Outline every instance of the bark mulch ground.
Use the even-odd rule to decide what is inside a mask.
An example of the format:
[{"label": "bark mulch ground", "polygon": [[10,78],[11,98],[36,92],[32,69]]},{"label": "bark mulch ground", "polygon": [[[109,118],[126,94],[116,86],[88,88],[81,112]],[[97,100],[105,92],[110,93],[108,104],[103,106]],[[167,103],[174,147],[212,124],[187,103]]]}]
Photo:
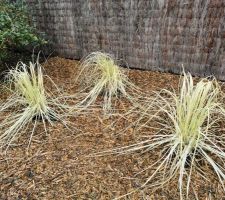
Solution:
[{"label": "bark mulch ground", "polygon": [[[174,179],[168,184],[158,189],[153,190],[147,187],[142,189],[138,189],[152,172],[152,170],[147,170],[142,173],[134,176],[139,172],[148,167],[158,159],[159,153],[155,152],[143,153],[139,152],[127,155],[108,155],[100,157],[90,157],[91,154],[105,150],[132,144],[137,141],[142,137],[142,133],[136,133],[132,127],[122,134],[118,134],[118,130],[131,123],[133,119],[128,120],[120,120],[115,128],[107,126],[111,123],[112,119],[105,119],[99,110],[87,115],[74,116],[70,122],[78,129],[71,132],[62,125],[56,122],[54,126],[49,126],[47,135],[40,124],[36,130],[30,147],[27,151],[27,147],[29,136],[29,131],[23,134],[13,147],[8,150],[7,154],[0,154],[0,200],[7,200],[37,199],[46,200],[82,199],[87,200],[106,200],[115,198],[135,190],[138,190],[122,199],[139,200],[139,199],[148,200],[159,200],[163,199],[170,200],[176,200],[180,199],[179,192],[177,185],[178,180]],[[44,65],[45,72],[61,87],[69,93],[75,93],[78,86],[73,83],[78,72],[78,62],[76,61],[56,57],[48,60]],[[165,73],[134,70],[130,70],[129,75],[130,79],[137,85],[146,91],[151,91],[163,88],[176,88],[179,81],[179,76]],[[202,179],[197,173],[193,175],[189,198],[190,200],[197,199],[205,200],[206,199],[218,200],[225,199],[223,191],[219,185],[215,174],[207,166],[203,166],[208,174],[209,180]]]}]

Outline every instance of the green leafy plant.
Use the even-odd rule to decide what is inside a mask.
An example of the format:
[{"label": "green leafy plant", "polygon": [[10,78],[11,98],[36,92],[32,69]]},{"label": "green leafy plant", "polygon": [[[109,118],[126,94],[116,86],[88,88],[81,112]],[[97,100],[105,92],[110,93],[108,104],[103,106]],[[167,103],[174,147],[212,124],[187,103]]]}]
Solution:
[{"label": "green leafy plant", "polygon": [[42,39],[37,34],[31,24],[31,22],[29,19],[28,9],[26,7],[24,1],[20,0],[13,3],[9,1],[5,0],[1,0],[0,3],[0,61],[7,57],[7,53],[10,47],[11,48],[22,48],[27,45],[32,44],[33,45],[46,43],[46,41]]},{"label": "green leafy plant", "polygon": [[[21,132],[23,130],[31,124],[33,124],[33,127],[30,139],[30,142],[33,135],[36,126],[38,121],[42,121],[44,125],[45,130],[47,133],[46,122],[52,125],[54,121],[61,121],[66,127],[67,124],[64,118],[69,111],[69,106],[66,105],[63,99],[59,100],[53,93],[46,90],[44,86],[44,77],[41,66],[38,61],[36,63],[32,63],[28,66],[20,61],[16,67],[16,68],[9,70],[6,76],[9,86],[8,88],[11,94],[6,100],[0,107],[0,114],[5,117],[0,124],[1,133],[0,138],[0,143],[1,147],[9,145],[16,139],[17,139]],[[45,76],[53,85],[56,89],[58,95],[61,95],[58,88],[51,79],[47,76]]]},{"label": "green leafy plant", "polygon": [[98,97],[102,96],[104,101],[103,104],[103,109],[105,113],[109,112],[112,108],[112,104],[113,98],[118,99],[120,95],[121,97],[125,97],[131,101],[135,99],[129,92],[134,91],[138,91],[137,87],[129,81],[128,77],[122,69],[118,66],[116,62],[111,55],[105,53],[99,52],[93,52],[85,58],[81,64],[81,71],[79,77],[78,75],[78,80],[83,87],[83,91],[89,91],[85,97],[79,104],[80,107],[86,108],[94,103]]},{"label": "green leafy plant", "polygon": [[[224,165],[225,159],[225,139],[219,124],[224,121],[225,114],[223,106],[220,87],[216,80],[211,80],[204,79],[200,81],[195,85],[191,74],[184,74],[183,80],[180,84],[180,90],[178,94],[174,91],[164,90],[155,94],[157,100],[148,103],[145,110],[142,110],[141,119],[138,120],[140,129],[150,127],[155,129],[157,132],[150,136],[150,139],[126,147],[115,149],[109,152],[118,153],[128,153],[136,151],[145,150],[145,152],[152,151],[160,152],[160,156],[159,160],[149,167],[156,170],[152,174],[146,181],[143,187],[148,184],[151,187],[160,186],[170,181],[178,176],[178,182],[181,200],[183,196],[184,185],[186,189],[186,196],[188,196],[191,182],[191,178],[193,171],[199,173],[204,177],[205,175],[200,163],[204,162],[210,165],[224,189],[225,171]],[[152,121],[157,122],[156,126],[152,127]],[[187,182],[184,184],[184,178]],[[143,125],[140,121],[144,121]]]}]

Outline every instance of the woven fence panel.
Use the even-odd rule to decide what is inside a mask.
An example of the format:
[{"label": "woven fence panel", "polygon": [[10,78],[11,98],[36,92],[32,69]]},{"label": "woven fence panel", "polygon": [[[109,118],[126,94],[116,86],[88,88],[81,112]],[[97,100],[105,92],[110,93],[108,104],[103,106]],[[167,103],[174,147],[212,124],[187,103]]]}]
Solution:
[{"label": "woven fence panel", "polygon": [[113,54],[119,58],[124,60],[132,68],[138,68],[152,70],[167,71],[176,73],[180,73],[183,65],[186,70],[190,71],[194,74],[203,76],[214,75],[221,79],[225,79],[225,4],[224,0],[117,0],[115,1],[105,0],[27,0],[32,12],[32,16],[38,29],[45,32],[52,43],[52,50],[62,56],[70,58],[79,59],[93,51],[101,50]]}]

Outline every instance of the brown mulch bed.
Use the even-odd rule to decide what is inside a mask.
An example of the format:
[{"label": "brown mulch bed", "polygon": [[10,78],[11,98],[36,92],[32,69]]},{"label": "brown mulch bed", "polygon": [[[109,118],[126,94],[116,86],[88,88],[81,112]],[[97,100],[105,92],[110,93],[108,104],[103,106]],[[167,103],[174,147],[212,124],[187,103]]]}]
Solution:
[{"label": "brown mulch bed", "polygon": [[[170,200],[176,200],[180,199],[179,192],[177,185],[178,180],[176,179],[159,189],[153,190],[149,188],[137,189],[143,184],[147,177],[153,171],[149,170],[135,176],[139,172],[149,166],[158,159],[158,152],[151,152],[140,154],[140,152],[127,155],[111,155],[99,157],[90,157],[91,154],[105,150],[132,144],[136,141],[140,139],[142,133],[137,133],[131,128],[122,134],[117,134],[117,128],[123,127],[128,122],[120,120],[115,128],[107,128],[112,119],[104,119],[100,111],[86,115],[74,116],[71,120],[73,126],[79,128],[72,133],[57,121],[53,127],[49,127],[47,135],[41,125],[37,128],[30,147],[27,151],[27,143],[29,132],[25,133],[6,154],[0,154],[0,200],[38,199],[45,200],[77,199],[92,200],[106,200],[115,198],[135,190],[138,190],[122,199],[142,200],[159,200],[163,199]],[[78,86],[74,84],[74,81],[79,69],[77,61],[55,57],[48,60],[44,65],[45,72],[62,88],[71,94],[76,92]],[[179,81],[179,76],[166,73],[153,72],[136,70],[130,70],[129,75],[130,79],[137,85],[146,91],[151,91],[163,88],[176,88]],[[195,199],[206,200],[204,199],[218,200],[225,199],[223,191],[219,185],[216,176],[210,169],[206,169],[209,175],[209,181],[204,180],[196,174],[193,175],[189,198],[190,200]],[[133,123],[131,118],[129,123]]]}]

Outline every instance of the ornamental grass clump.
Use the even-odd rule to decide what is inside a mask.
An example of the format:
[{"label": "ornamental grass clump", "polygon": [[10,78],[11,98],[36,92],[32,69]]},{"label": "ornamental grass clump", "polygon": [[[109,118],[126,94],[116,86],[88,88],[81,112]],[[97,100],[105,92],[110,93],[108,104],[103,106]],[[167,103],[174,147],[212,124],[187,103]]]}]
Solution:
[{"label": "ornamental grass clump", "polygon": [[[52,92],[47,92],[44,86],[44,77],[41,66],[38,61],[35,63],[31,63],[31,61],[29,66],[21,62],[19,62],[15,68],[9,71],[6,75],[6,84],[9,85],[8,89],[11,94],[0,106],[0,111],[3,119],[0,123],[0,143],[1,147],[10,145],[13,141],[19,137],[21,131],[25,130],[29,124],[33,123],[33,128],[31,134],[30,141],[31,139],[38,121],[42,121],[44,125],[45,131],[47,131],[46,126],[46,121],[52,125],[54,121],[61,121],[65,126],[66,124],[64,118],[66,110],[69,108],[65,103],[65,101],[59,102],[59,100],[54,96]],[[44,76],[49,79],[52,84],[56,87],[52,80],[48,76]],[[59,92],[58,87],[55,91]]]},{"label": "ornamental grass clump", "polygon": [[105,53],[99,52],[93,52],[85,58],[81,65],[81,71],[78,79],[81,85],[83,85],[83,91],[88,91],[84,99],[80,102],[78,106],[81,107],[86,108],[94,103],[98,97],[103,96],[103,109],[105,113],[106,113],[112,109],[112,102],[114,98],[118,100],[119,96],[124,97],[131,101],[135,99],[132,95],[129,94],[130,91],[138,91],[137,87],[132,84],[123,70],[118,66],[116,62],[111,55]]},{"label": "ornamental grass clump", "polygon": [[[127,153],[140,150],[160,152],[158,161],[148,168],[154,169],[154,171],[143,185],[158,186],[167,183],[178,176],[178,182],[181,199],[184,195],[184,187],[186,191],[186,198],[188,195],[191,182],[191,177],[193,172],[198,173],[207,179],[207,174],[204,170],[204,166],[209,165],[217,176],[224,190],[225,170],[224,164],[225,162],[225,139],[220,124],[225,120],[225,114],[222,102],[222,96],[219,84],[215,79],[211,80],[204,79],[194,84],[191,74],[184,74],[183,80],[180,84],[180,89],[178,94],[174,91],[170,91],[165,89],[157,93],[155,102],[150,102],[151,106],[142,113],[142,119],[138,121],[144,121],[144,127],[148,126],[156,130],[154,134],[148,140],[126,147],[113,150],[113,152]],[[151,124],[156,122],[155,127]]]}]

